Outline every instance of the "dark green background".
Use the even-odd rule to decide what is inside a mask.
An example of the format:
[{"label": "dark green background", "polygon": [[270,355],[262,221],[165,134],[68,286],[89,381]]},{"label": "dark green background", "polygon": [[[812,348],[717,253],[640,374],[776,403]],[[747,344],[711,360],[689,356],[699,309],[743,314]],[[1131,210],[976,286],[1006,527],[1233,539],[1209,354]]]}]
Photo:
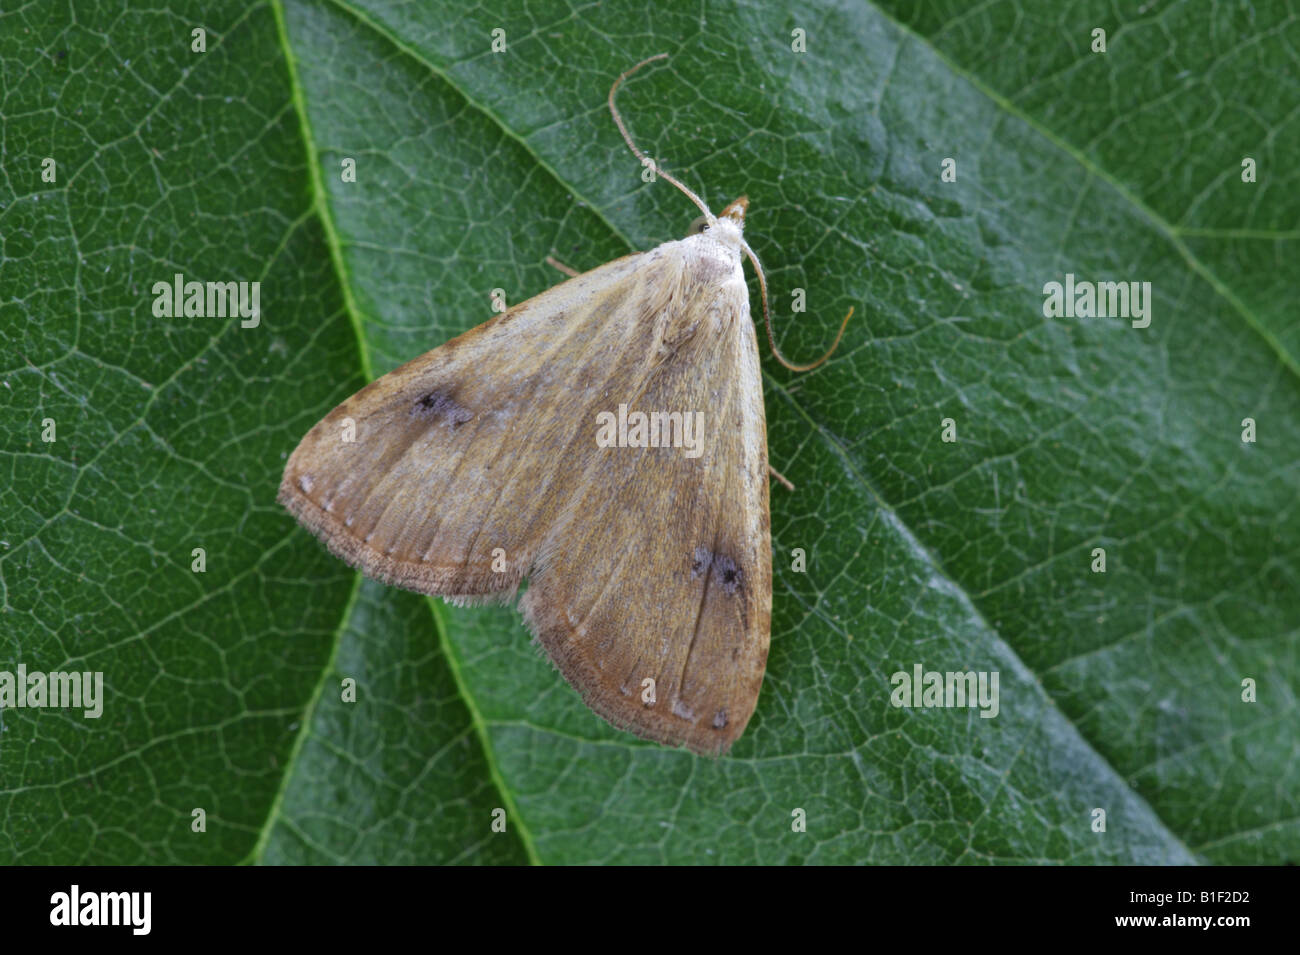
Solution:
[{"label": "dark green background", "polygon": [[[463,862],[1275,863],[1300,860],[1299,502],[1300,20],[1295,2],[1184,4],[1007,2],[778,5],[532,4],[236,3],[164,3],[37,3],[0,16],[0,669],[103,670],[109,698],[98,722],[61,709],[0,711],[0,863]],[[773,653],[756,717],[729,757],[715,762],[634,740],[591,716],[506,609],[461,610],[356,579],[274,503],[284,457],[319,416],[368,380],[488,317],[493,287],[516,303],[557,282],[548,253],[580,269],[684,234],[696,211],[665,183],[643,184],[604,107],[613,76],[658,51],[672,58],[629,84],[621,105],[642,145],[718,207],[743,192],[751,198],[748,238],[766,265],[781,346],[798,361],[820,353],[849,304],[859,309],[834,360],[808,375],[790,375],[764,355],[771,459],[799,488],[773,491]],[[1066,274],[1153,283],[1153,323],[1140,331],[1117,319],[1044,319],[1042,285]],[[889,674],[914,666],[1001,672],[1001,714],[889,707]],[[178,271],[195,280],[261,280],[263,323],[153,317],[151,286]],[[1092,28],[1107,29],[1108,53],[1089,52]],[[1258,183],[1240,182],[1242,157],[1257,159]],[[807,289],[809,311],[790,314],[792,289]],[[340,702],[343,677],[357,680],[359,703]],[[208,29],[207,53],[190,52],[193,27]],[[958,182],[939,182],[943,158],[957,159]],[[340,182],[342,158],[357,159],[358,182]],[[192,548],[206,548],[207,574],[190,572]],[[1258,703],[1240,702],[1242,679],[1258,681]],[[807,551],[808,573],[790,572],[791,549]],[[45,156],[58,160],[58,183],[40,181]],[[958,443],[939,441],[943,418],[957,421]],[[1107,574],[1088,571],[1097,546],[1108,552]],[[1240,441],[1245,416],[1258,421],[1258,443]],[[508,810],[507,833],[490,831],[493,808]],[[44,417],[57,420],[58,442],[39,440]],[[807,31],[807,53],[790,52],[792,29]],[[1093,808],[1107,810],[1107,832],[1090,831]],[[488,50],[496,27],[506,30],[507,53]],[[207,832],[190,831],[193,808],[207,811]],[[807,833],[791,832],[793,809],[806,810]]]}]

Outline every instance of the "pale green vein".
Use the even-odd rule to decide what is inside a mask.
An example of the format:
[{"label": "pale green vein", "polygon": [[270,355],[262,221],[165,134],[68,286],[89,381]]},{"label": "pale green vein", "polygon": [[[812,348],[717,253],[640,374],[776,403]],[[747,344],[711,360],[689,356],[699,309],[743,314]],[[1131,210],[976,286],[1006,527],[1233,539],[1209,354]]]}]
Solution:
[{"label": "pale green vein", "polygon": [[352,587],[332,640],[329,655],[321,671],[320,677],[302,713],[300,727],[287,759],[276,794],[269,809],[267,817],[256,842],[248,855],[238,864],[255,864],[261,861],[275,825],[282,815],[284,799],[301,753],[310,735],[315,713],[327,683],[334,673],[339,648],[359,596],[362,575],[355,573]]},{"label": "pale green vein", "polygon": [[1240,240],[1285,241],[1300,239],[1300,230],[1275,230],[1242,228],[1235,229],[1185,227],[1173,227],[1172,232],[1176,235],[1189,238],[1208,238]]},{"label": "pale green vein", "polygon": [[[313,206],[321,223],[343,294],[346,310],[356,339],[361,370],[367,381],[373,381],[375,377],[359,308],[352,291],[352,280],[342,248],[342,244],[327,201],[315,139],[309,122],[305,97],[291,45],[281,0],[272,0],[280,43],[284,53],[295,108],[298,115],[311,179]],[[471,719],[492,778],[520,835],[520,840],[533,864],[541,863],[532,838],[497,765],[487,732],[473,696],[463,679],[441,616],[435,607],[432,614],[448,666]],[[254,853],[259,857],[269,835],[270,822],[278,814],[284,791],[305,738],[306,724],[314,710],[325,680],[332,670],[339,640],[337,636],[321,681],[304,717],[304,731],[297,740],[284,774],[281,789],[272,807],[271,816]],[[362,575],[358,573],[340,624],[340,636],[346,626],[356,602]]]},{"label": "pale green vein", "polygon": [[501,772],[485,721],[477,704],[476,699],[463,675],[457,649],[450,638],[443,606],[437,598],[427,597],[427,602],[448,668],[469,714],[473,728],[482,748],[490,776],[503,799],[509,820],[515,825],[520,841],[532,865],[543,864],[535,845],[535,841],[514,800],[512,793]]},{"label": "pale green vein", "polygon": [[334,267],[339,277],[346,310],[357,340],[361,369],[367,380],[373,380],[374,376],[369,349],[361,324],[360,311],[352,291],[352,282],[333,217],[326,201],[326,192],[321,176],[320,160],[308,118],[305,96],[298,73],[297,62],[290,43],[281,0],[271,0],[295,109],[299,119],[311,185],[313,207],[321,224]]},{"label": "pale green vein", "polygon": [[632,252],[638,248],[605,214],[602,208],[589,200],[538,153],[533,149],[532,144],[517,133],[499,116],[473,97],[444,70],[369,16],[339,0],[329,0],[335,5],[431,73],[453,90],[472,108],[493,122],[504,136],[522,148],[537,165],[574,197],[577,203],[587,208]]}]

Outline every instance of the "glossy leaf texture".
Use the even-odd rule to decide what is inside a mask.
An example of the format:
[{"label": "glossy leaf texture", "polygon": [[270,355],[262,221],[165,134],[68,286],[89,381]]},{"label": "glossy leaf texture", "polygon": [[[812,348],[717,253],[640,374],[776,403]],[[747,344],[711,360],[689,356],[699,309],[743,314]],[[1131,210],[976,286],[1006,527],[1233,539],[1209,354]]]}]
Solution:
[{"label": "glossy leaf texture", "polygon": [[[0,15],[0,671],[102,671],[104,715],[49,708],[0,709],[0,861],[20,863],[1279,863],[1300,861],[1299,656],[1300,194],[1300,20],[1292,3],[1118,9],[1112,3],[744,4],[448,4],[278,1],[258,4],[26,5]],[[685,234],[696,210],[664,181],[646,183],[604,109],[610,81],[635,61],[665,51],[671,59],[629,82],[620,104],[643,148],[718,208],[748,194],[747,236],[766,267],[779,343],[796,361],[819,355],[850,304],[858,311],[832,361],[800,376],[764,357],[771,460],[798,489],[773,488],[773,649],[757,714],[729,757],[714,761],[644,743],[599,722],[538,652],[509,608],[454,608],[357,579],[274,503],[283,460],[314,421],[368,380],[490,317],[493,289],[515,304],[559,281],[548,254],[580,270]],[[260,281],[261,320],[156,317],[152,287],[178,274],[201,281]],[[923,670],[998,672],[999,710],[891,706],[892,674]],[[1150,319],[1044,317],[1044,285],[1077,280],[1150,282]]]}]

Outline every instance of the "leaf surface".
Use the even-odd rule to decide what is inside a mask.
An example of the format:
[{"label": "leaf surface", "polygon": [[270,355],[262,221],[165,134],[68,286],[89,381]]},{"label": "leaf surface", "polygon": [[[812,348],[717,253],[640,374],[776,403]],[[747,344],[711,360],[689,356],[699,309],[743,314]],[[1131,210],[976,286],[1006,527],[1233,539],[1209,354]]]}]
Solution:
[{"label": "leaf surface", "polygon": [[[4,180],[0,184],[0,463],[0,670],[102,670],[108,698],[98,721],[57,708],[0,710],[0,856],[17,862],[1278,863],[1297,859],[1298,487],[1297,234],[1295,16],[1157,9],[1122,23],[1108,4],[824,5],[797,13],[718,3],[680,12],[631,3],[478,6],[286,2],[127,11],[23,8],[0,16]],[[558,281],[547,254],[581,270],[684,234],[696,212],[667,182],[645,183],[604,109],[609,82],[638,59],[662,51],[672,58],[628,83],[619,104],[641,146],[718,208],[742,193],[751,199],[747,236],[766,266],[779,342],[797,361],[820,353],[849,304],[859,309],[834,360],[808,375],[787,374],[765,356],[770,457],[798,490],[773,489],[774,641],[759,711],[729,757],[712,761],[648,744],[603,725],[530,644],[520,619],[506,608],[457,609],[357,579],[274,505],[282,461],[313,422],[364,382],[489,317],[492,290],[517,303]],[[152,286],[178,272],[200,281],[261,280],[262,322],[154,317]],[[1152,283],[1152,323],[1043,317],[1043,285],[1065,277]],[[891,707],[891,674],[924,670],[999,672],[1000,710]],[[1089,52],[1095,26],[1108,29],[1108,53]],[[207,27],[207,53],[190,52],[193,26]],[[1258,182],[1241,182],[1242,156],[1258,160]],[[57,158],[57,183],[40,181],[43,157]],[[943,159],[956,159],[957,182],[939,180]],[[1257,421],[1258,442],[1242,443],[1244,417]],[[792,30],[806,31],[808,53],[791,52]],[[1259,702],[1242,703],[1242,680],[1255,680]]]}]

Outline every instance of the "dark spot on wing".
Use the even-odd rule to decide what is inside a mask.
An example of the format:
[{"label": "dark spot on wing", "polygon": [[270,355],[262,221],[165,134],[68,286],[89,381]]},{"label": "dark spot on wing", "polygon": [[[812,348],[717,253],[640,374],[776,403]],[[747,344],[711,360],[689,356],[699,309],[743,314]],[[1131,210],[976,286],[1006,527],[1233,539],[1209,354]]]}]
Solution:
[{"label": "dark spot on wing", "polygon": [[719,730],[725,728],[728,722],[728,718],[726,708],[718,710],[712,721],[712,729]]},{"label": "dark spot on wing", "polygon": [[715,555],[713,562],[714,580],[721,585],[723,590],[728,594],[736,594],[743,586],[743,572],[728,555]]},{"label": "dark spot on wing", "polygon": [[694,552],[691,565],[691,576],[694,580],[710,570],[713,576],[713,582],[729,595],[734,595],[744,587],[744,573],[731,557],[725,554],[714,554],[704,547],[697,547]]},{"label": "dark spot on wing", "polygon": [[455,429],[472,419],[473,413],[458,403],[448,392],[437,390],[428,393],[416,401],[412,409],[411,415],[448,423]]}]

